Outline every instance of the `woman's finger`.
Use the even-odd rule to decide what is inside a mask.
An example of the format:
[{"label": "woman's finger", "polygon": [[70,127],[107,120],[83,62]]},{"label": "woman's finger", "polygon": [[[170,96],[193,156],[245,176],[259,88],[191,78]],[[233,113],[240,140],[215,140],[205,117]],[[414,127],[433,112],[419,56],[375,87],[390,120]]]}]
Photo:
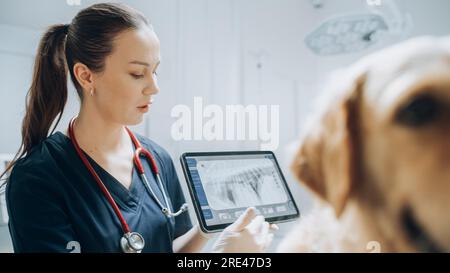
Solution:
[{"label": "woman's finger", "polygon": [[263,216],[261,215],[257,215],[253,220],[248,226],[248,230],[253,233],[259,233],[261,229],[261,225],[263,224],[265,220]]},{"label": "woman's finger", "polygon": [[229,227],[230,230],[239,232],[241,231],[254,220],[256,215],[256,211],[254,207],[249,207],[251,208],[247,208],[245,212],[232,224]]},{"label": "woman's finger", "polygon": [[270,224],[270,229],[274,231],[280,230],[279,229],[278,225],[274,224]]}]

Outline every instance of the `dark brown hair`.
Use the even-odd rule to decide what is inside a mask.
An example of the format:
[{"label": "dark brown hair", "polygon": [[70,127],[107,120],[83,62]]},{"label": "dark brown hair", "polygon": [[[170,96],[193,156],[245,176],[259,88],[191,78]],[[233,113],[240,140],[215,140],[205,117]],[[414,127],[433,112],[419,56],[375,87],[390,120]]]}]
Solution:
[{"label": "dark brown hair", "polygon": [[51,125],[55,123],[50,134],[53,133],[61,118],[68,97],[67,76],[68,69],[73,83],[81,100],[83,100],[83,91],[74,74],[73,68],[76,63],[81,63],[87,66],[92,72],[100,72],[104,69],[105,58],[112,53],[114,38],[120,33],[126,30],[139,28],[144,25],[151,27],[146,18],[139,12],[123,4],[112,3],[94,4],[79,12],[69,25],[61,24],[51,26],[42,37],[35,60],[32,82],[26,98],[26,113],[22,123],[22,142],[19,150],[12,161],[0,177],[4,176],[14,165],[19,159],[27,155],[37,145],[47,138]]}]

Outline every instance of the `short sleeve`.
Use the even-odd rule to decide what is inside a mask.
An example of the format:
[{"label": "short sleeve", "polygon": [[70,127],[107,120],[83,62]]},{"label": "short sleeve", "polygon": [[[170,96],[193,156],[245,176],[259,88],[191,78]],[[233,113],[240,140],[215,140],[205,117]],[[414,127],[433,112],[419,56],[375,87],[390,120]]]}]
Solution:
[{"label": "short sleeve", "polygon": [[63,209],[62,202],[59,198],[57,183],[54,178],[38,167],[23,167],[17,164],[13,169],[7,185],[6,197],[9,217],[9,227],[15,252],[70,252],[75,249],[70,247],[69,242],[74,242],[76,248],[76,238],[69,220]]}]

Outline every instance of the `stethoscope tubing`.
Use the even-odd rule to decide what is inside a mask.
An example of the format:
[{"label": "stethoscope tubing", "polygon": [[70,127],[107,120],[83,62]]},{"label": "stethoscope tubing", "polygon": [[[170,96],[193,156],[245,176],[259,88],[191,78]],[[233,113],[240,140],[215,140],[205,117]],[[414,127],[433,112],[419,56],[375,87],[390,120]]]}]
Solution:
[{"label": "stethoscope tubing", "polygon": [[69,124],[69,135],[71,139],[77,153],[89,171],[107,199],[108,203],[111,205],[121,224],[124,234],[131,233],[131,231],[119,208],[117,204],[114,200],[110,193],[98,175],[91,165],[81,149],[75,137],[73,130],[73,125],[76,118],[73,118]]},{"label": "stethoscope tubing", "polygon": [[[177,212],[173,213],[170,206],[163,183],[162,182],[156,162],[153,156],[147,149],[143,148],[139,141],[129,129],[125,127],[135,147],[135,151],[133,157],[133,161],[146,190],[154,199],[166,217],[175,217],[187,210],[187,203],[183,204],[181,208]],[[144,238],[139,233],[131,231],[119,208],[106,187],[84,154],[77,141],[73,129],[73,127],[76,117],[69,122],[69,135],[77,153],[91,174],[112,207],[121,224],[124,234],[120,241],[120,244],[124,252],[141,252],[145,244]],[[164,199],[165,207],[161,202],[150,185],[140,158],[143,154],[148,160]]]}]

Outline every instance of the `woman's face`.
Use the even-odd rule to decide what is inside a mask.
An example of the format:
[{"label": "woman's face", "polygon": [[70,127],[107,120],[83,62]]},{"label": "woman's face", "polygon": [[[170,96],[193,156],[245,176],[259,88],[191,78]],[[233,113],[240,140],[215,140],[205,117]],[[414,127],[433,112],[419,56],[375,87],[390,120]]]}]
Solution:
[{"label": "woman's face", "polygon": [[148,26],[125,31],[118,35],[114,41],[113,52],[106,58],[104,71],[94,74],[95,95],[92,97],[94,106],[99,111],[101,116],[106,120],[124,125],[135,125],[139,123],[143,120],[143,114],[148,111],[153,97],[159,90],[156,71],[160,62],[160,44],[157,36]]}]

